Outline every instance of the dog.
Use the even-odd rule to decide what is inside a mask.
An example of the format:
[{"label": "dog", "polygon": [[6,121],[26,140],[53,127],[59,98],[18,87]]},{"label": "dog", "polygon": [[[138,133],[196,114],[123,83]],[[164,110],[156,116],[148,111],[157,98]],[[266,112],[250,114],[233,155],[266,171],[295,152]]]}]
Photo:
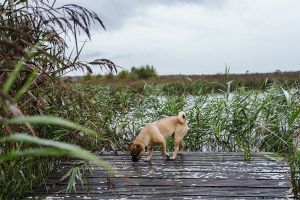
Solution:
[{"label": "dog", "polygon": [[[162,149],[162,155],[166,157],[167,160],[175,160],[178,153],[182,151],[184,146],[182,141],[188,130],[189,129],[187,123],[187,116],[182,110],[177,116],[173,116],[161,119],[157,121],[150,123],[146,124],[142,129],[130,147],[130,153],[132,157],[132,162],[138,162],[144,154],[146,147],[149,152],[149,156],[144,161],[150,161],[152,157],[152,153],[153,145],[161,145]],[[166,140],[172,135],[174,139],[174,152],[171,158],[167,152],[167,147]]]}]

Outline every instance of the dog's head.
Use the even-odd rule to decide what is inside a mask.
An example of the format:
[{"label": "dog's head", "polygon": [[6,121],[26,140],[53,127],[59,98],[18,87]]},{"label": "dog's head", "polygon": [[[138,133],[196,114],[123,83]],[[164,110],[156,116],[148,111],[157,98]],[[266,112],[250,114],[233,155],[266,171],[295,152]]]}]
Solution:
[{"label": "dog's head", "polygon": [[130,152],[132,157],[132,161],[135,162],[139,161],[140,159],[143,155],[145,151],[145,147],[143,145],[139,144],[137,144],[133,143],[130,148]]}]

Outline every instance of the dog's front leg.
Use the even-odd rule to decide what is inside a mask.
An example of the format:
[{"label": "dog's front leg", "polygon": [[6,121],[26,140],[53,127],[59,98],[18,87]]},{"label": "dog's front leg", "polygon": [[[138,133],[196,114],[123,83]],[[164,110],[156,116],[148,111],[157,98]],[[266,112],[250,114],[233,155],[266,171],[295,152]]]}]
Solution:
[{"label": "dog's front leg", "polygon": [[148,148],[149,154],[147,158],[145,159],[144,160],[144,161],[149,162],[151,160],[153,152],[153,145],[149,145]]}]

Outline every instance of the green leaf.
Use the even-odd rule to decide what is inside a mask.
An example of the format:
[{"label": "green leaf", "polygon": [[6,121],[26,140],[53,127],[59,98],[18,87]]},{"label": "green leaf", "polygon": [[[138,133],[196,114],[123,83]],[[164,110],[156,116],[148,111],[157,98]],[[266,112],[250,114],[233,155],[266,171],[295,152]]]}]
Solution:
[{"label": "green leaf", "polygon": [[26,56],[20,59],[15,66],[14,70],[13,71],[9,76],[3,85],[3,92],[4,94],[8,94],[9,91],[14,82],[21,70],[25,63],[28,59],[33,57],[38,51],[37,51],[40,45],[41,44],[37,43],[29,49]]},{"label": "green leaf", "polygon": [[229,81],[227,84],[227,90],[226,95],[226,99],[229,100],[229,97],[231,89],[231,83],[234,81]]},{"label": "green leaf", "polygon": [[274,161],[279,161],[277,162],[282,161],[284,160],[284,157],[279,155],[280,154],[272,153],[264,153],[264,156]]},{"label": "green leaf", "polygon": [[6,161],[15,159],[21,157],[29,156],[33,157],[37,157],[58,156],[64,156],[69,155],[69,152],[56,148],[52,148],[34,148],[22,150],[16,150],[9,152],[5,154],[1,157],[1,160]]},{"label": "green leaf", "polygon": [[18,89],[18,91],[14,97],[14,101],[17,102],[22,96],[30,87],[33,81],[37,74],[37,70],[35,70],[37,69],[33,70],[29,77],[27,78],[25,82],[20,89],[19,91]]},{"label": "green leaf", "polygon": [[100,135],[95,132],[85,127],[70,121],[60,118],[49,116],[22,116],[17,118],[16,118],[5,121],[5,123],[10,124],[27,124],[25,123],[34,124],[43,124],[47,125],[51,124],[56,125],[60,125],[69,128],[78,130],[88,134],[92,136],[97,137]]},{"label": "green leaf", "polygon": [[67,174],[68,177],[69,175],[69,179],[67,187],[68,194],[69,193],[73,190],[76,191],[76,180],[79,180],[83,186],[84,182],[84,181],[82,177],[81,168],[77,166],[74,167],[73,166]]},{"label": "green leaf", "polygon": [[296,110],[292,112],[291,117],[290,115],[288,122],[289,120],[289,126],[291,126],[298,118],[300,114],[300,106],[299,106],[295,108],[297,109]]},{"label": "green leaf", "polygon": [[112,166],[106,162],[100,159],[96,156],[90,152],[81,148],[79,146],[61,142],[56,141],[52,140],[44,139],[37,137],[30,136],[26,134],[17,133],[0,139],[1,142],[22,142],[31,144],[35,144],[48,146],[52,147],[57,148],[65,152],[67,151],[70,156],[86,160],[92,162],[93,162],[102,168],[109,171],[113,172]]},{"label": "green leaf", "polygon": [[289,106],[291,106],[291,95],[287,92],[289,91],[284,90],[281,86],[281,88],[286,98],[287,104]]}]

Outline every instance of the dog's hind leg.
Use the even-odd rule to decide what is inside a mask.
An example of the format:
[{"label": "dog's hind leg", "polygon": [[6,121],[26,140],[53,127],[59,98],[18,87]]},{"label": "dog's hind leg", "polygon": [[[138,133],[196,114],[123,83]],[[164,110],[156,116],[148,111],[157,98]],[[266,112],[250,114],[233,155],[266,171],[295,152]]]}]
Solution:
[{"label": "dog's hind leg", "polygon": [[148,157],[144,160],[147,162],[150,161],[152,157],[153,151],[153,145],[149,145],[147,149],[148,149],[149,153]]},{"label": "dog's hind leg", "polygon": [[178,152],[180,148],[181,140],[182,140],[181,137],[174,137],[174,152],[172,156],[171,158],[170,156],[170,160],[175,160]]},{"label": "dog's hind leg", "polygon": [[162,154],[164,157],[165,155],[168,160],[170,156],[169,155],[167,152],[167,147],[166,140],[163,140],[161,144],[162,146]]},{"label": "dog's hind leg", "polygon": [[184,142],[181,140],[179,145],[179,149],[178,154],[183,154],[183,153],[185,146]]}]

